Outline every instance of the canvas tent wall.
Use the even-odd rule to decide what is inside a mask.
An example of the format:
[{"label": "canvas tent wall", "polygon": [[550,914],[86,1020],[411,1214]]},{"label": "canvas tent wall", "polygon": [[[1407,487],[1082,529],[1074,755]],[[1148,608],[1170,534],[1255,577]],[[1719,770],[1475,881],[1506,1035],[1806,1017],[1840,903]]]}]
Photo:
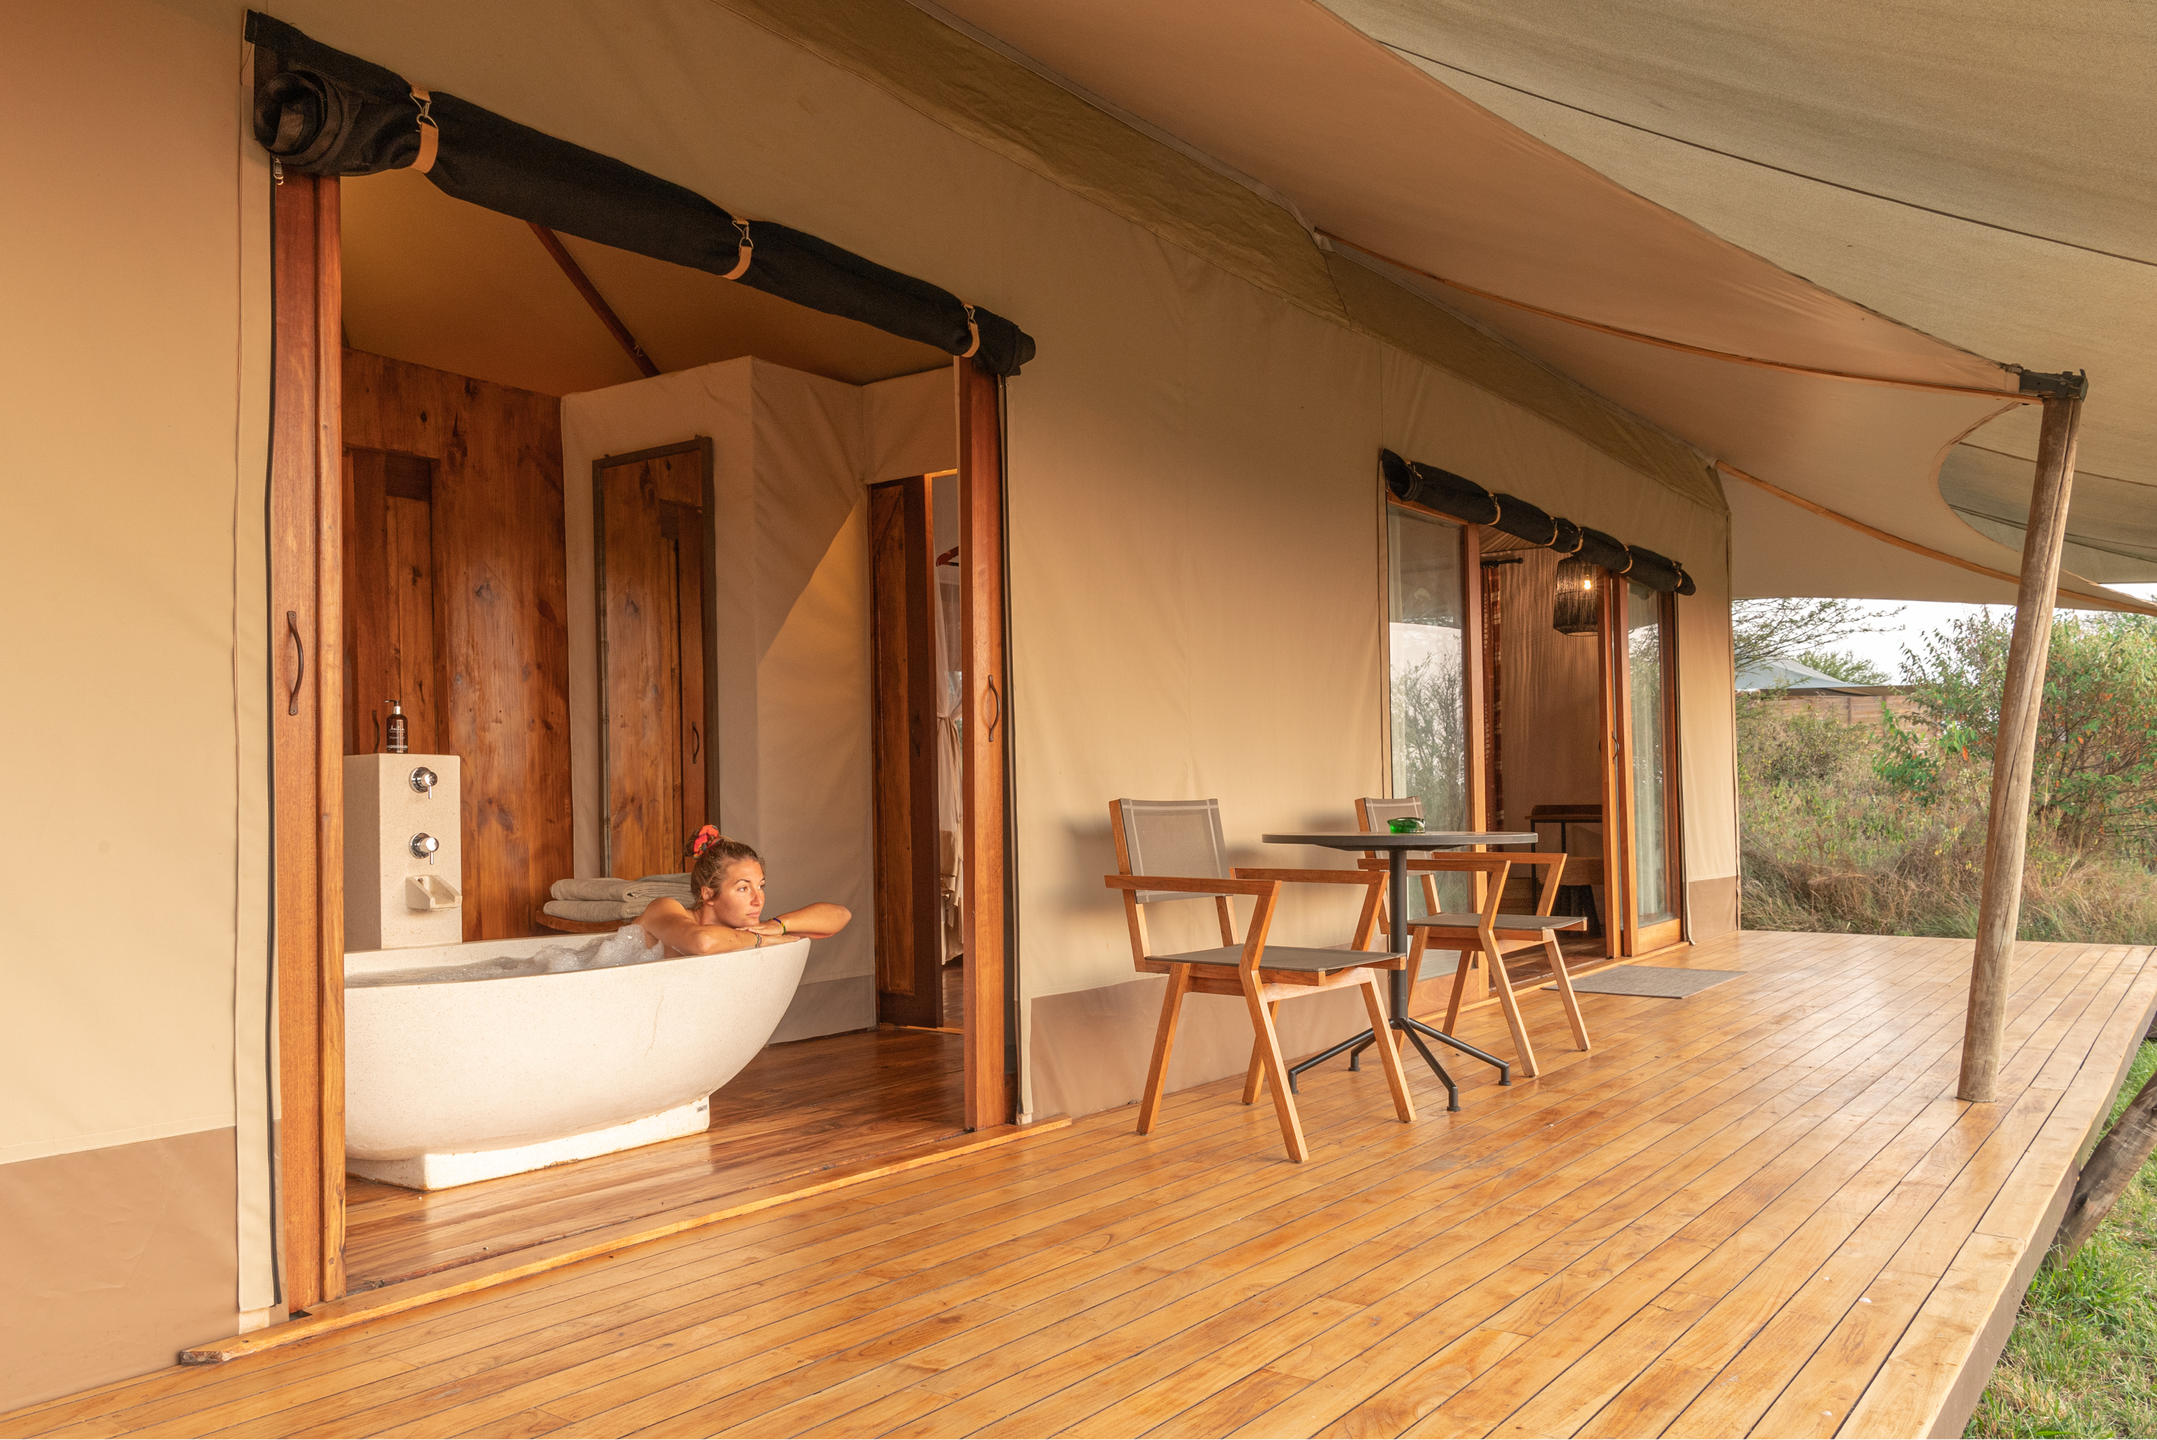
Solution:
[{"label": "canvas tent wall", "polygon": [[[1886,17],[1846,4],[1625,3],[1584,19],[1566,5],[1419,4],[1385,0],[1262,0],[1158,6],[1135,0],[1038,7],[1019,0],[946,0],[945,9],[1097,99],[1214,157],[1282,199],[1308,228],[1400,283],[1436,298],[1771,488],[1732,486],[1738,568],[1746,593],[2011,600],[2020,542],[1978,514],[2007,494],[2014,525],[2027,509],[2037,426],[2025,372],[2088,367],[2107,399],[2097,503],[2074,555],[2122,578],[2150,574],[2157,533],[2145,519],[2108,536],[2101,522],[2154,480],[2135,447],[2157,418],[2135,317],[2157,317],[2151,258],[2119,240],[2150,164],[2151,26],[2137,6],[2098,5],[2041,28],[2010,7],[1911,6]],[[1943,455],[1983,425],[1984,444],[2024,461],[2010,490],[1939,475]],[[2072,572],[2061,581],[2063,603],[2138,609]],[[1806,169],[1887,185],[1866,197],[1809,176]],[[1954,196],[1944,216],[1895,195]],[[2065,113],[2088,118],[2087,135],[2050,123]],[[1998,133],[2003,113],[2047,118]],[[1748,151],[1783,163],[1741,164]]]},{"label": "canvas tent wall", "polygon": [[[826,11],[690,0],[350,6],[307,0],[280,13],[322,39],[755,214],[771,214],[1018,318],[1043,346],[1008,393],[1022,1105],[1076,1111],[1131,1098],[1158,982],[1133,979],[1120,920],[1098,877],[1112,866],[1104,805],[1114,795],[1219,795],[1239,860],[1264,856],[1262,829],[1347,823],[1350,800],[1385,785],[1380,447],[1428,460],[1683,561],[1699,592],[1678,602],[1687,879],[1697,929],[1729,925],[1735,897],[1726,517],[1718,484],[1686,446],[1400,289],[1307,248],[1280,286],[1224,263],[1205,234],[1301,233],[1212,171],[896,3],[855,5],[836,39]],[[0,233],[8,311],[0,378],[17,407],[0,440],[11,522],[0,535],[9,605],[27,702],[9,707],[0,772],[31,824],[10,828],[0,872],[10,1004],[0,1016],[0,1246],[37,1304],[6,1307],[6,1404],[143,1369],[274,1304],[266,1033],[269,660],[263,556],[268,164],[246,134],[240,5],[221,0],[10,6],[0,18],[0,130],[22,205]],[[1241,1017],[1199,1012],[1180,1051],[1179,1082],[1241,1068]],[[957,127],[931,92],[961,72],[998,88],[1013,119],[993,142]],[[53,891],[54,875],[125,891],[134,925],[110,930]],[[1186,195],[1218,196],[1220,226],[1178,220]],[[79,95],[117,87],[128,104],[83,107]],[[1310,910],[1288,932],[1319,934],[1326,916]],[[1088,181],[1085,155],[1121,157]]]}]

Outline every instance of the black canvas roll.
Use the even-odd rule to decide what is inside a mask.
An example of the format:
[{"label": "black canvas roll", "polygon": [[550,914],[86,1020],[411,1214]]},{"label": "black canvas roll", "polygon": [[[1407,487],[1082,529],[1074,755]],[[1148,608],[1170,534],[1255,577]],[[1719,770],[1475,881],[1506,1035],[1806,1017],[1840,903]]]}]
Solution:
[{"label": "black canvas roll", "polygon": [[1627,577],[1656,590],[1687,594],[1693,593],[1692,581],[1677,563],[1658,553],[1638,546],[1629,546],[1633,564]]},{"label": "black canvas roll", "polygon": [[1500,510],[1494,527],[1539,547],[1550,548],[1558,537],[1558,520],[1537,506],[1510,494],[1500,493],[1495,496]]},{"label": "black canvas roll", "polygon": [[1387,487],[1396,498],[1472,524],[1490,524],[1498,518],[1499,508],[1491,493],[1474,482],[1443,469],[1408,461],[1388,449],[1381,452],[1381,466]]},{"label": "black canvas roll", "polygon": [[[738,270],[743,235],[732,214],[692,191],[586,148],[552,137],[444,92],[427,99],[440,141],[428,179],[448,195],[585,239],[722,275]],[[257,47],[253,125],[258,142],[289,168],[310,174],[359,176],[413,165],[420,154],[420,106],[407,83],[392,71],[320,44],[284,22],[250,11],[246,35]],[[949,292],[774,221],[750,221],[747,228],[753,256],[739,283],[962,356],[969,352],[992,373],[1014,375],[1036,353],[1033,339],[1004,317],[967,305]]]},{"label": "black canvas roll", "polygon": [[1627,547],[1613,536],[1599,530],[1583,526],[1580,530],[1582,542],[1577,554],[1582,558],[1615,573],[1627,573],[1631,567],[1631,556]]},{"label": "black canvas roll", "polygon": [[1696,585],[1680,564],[1652,551],[1628,546],[1605,532],[1577,525],[1510,494],[1493,494],[1476,483],[1444,469],[1411,461],[1388,449],[1381,449],[1381,469],[1388,490],[1394,497],[1469,523],[1489,526],[1543,548],[1549,548],[1608,570],[1656,590],[1691,595]]}]

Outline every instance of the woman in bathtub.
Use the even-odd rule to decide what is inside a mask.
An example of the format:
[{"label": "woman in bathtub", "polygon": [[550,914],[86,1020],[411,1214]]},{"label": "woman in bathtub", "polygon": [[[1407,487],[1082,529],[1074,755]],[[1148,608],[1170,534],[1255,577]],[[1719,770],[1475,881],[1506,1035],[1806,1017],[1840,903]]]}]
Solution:
[{"label": "woman in bathtub", "polygon": [[641,914],[637,923],[671,955],[712,954],[760,947],[789,938],[826,938],[839,932],[851,919],[850,909],[834,903],[820,901],[769,919],[763,918],[766,879],[760,858],[751,847],[720,835],[714,827],[704,826],[691,843],[690,886],[699,903],[692,909],[669,897],[653,901]]}]

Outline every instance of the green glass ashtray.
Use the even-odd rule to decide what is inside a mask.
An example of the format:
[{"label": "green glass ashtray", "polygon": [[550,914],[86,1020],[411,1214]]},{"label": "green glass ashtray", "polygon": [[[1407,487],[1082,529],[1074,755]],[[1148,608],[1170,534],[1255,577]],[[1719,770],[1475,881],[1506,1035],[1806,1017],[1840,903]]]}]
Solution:
[{"label": "green glass ashtray", "polygon": [[1414,817],[1400,817],[1388,821],[1388,829],[1394,834],[1421,834],[1425,828],[1422,820]]}]

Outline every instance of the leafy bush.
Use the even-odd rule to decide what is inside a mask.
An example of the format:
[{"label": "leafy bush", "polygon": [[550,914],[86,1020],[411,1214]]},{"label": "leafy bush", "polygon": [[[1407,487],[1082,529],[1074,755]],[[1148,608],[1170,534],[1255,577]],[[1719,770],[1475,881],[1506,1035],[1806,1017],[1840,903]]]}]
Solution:
[{"label": "leafy bush", "polygon": [[[2116,845],[2146,851],[2157,838],[2157,623],[2143,617],[2077,617],[2056,620],[2051,637],[2032,786],[2032,816],[2072,847],[2087,850]],[[1943,770],[1971,763],[1990,769],[2011,637],[2011,615],[1987,610],[1966,618],[1903,653],[1903,669],[1913,683],[1914,727],[1891,723],[1880,775],[1923,799],[1935,799]]]}]

